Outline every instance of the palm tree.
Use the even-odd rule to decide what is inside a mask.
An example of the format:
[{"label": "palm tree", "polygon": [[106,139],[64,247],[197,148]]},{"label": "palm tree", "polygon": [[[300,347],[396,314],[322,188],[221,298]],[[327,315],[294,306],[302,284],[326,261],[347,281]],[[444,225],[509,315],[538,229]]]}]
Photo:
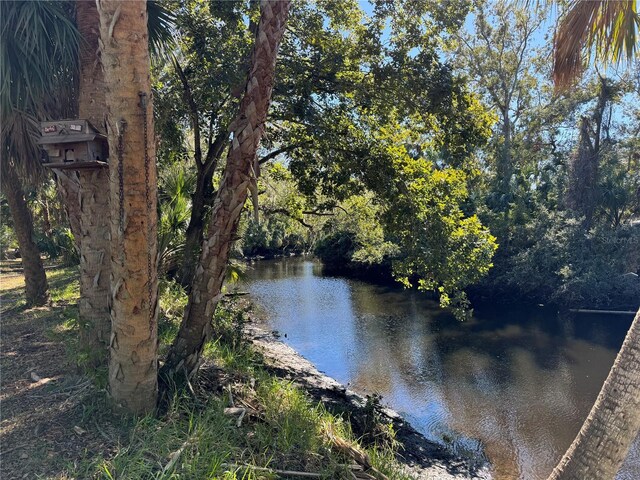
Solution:
[{"label": "palm tree", "polygon": [[[81,344],[90,352],[90,363],[95,366],[102,364],[106,358],[111,328],[111,322],[109,305],[111,264],[109,197],[109,170],[99,169],[83,170],[64,176],[61,170],[59,177],[59,184],[63,193],[73,189],[73,195],[64,195],[66,204],[71,214],[72,230],[77,238],[80,252],[80,289],[79,316]],[[76,22],[82,41],[79,58],[79,78],[77,94],[78,116],[88,120],[102,132],[106,132],[105,117],[107,106],[105,93],[106,89],[100,52],[99,37],[100,20],[95,0],[76,0]],[[154,1],[147,1],[149,40],[149,49],[159,57],[164,48],[171,43],[171,31],[172,15],[161,5]],[[116,154],[110,156],[115,159]]]},{"label": "palm tree", "polygon": [[[640,310],[636,315],[607,379],[579,433],[550,476],[548,480],[600,480],[613,479],[625,458],[632,443],[640,431]],[[637,50],[639,18],[635,0],[613,1],[573,1],[560,23],[554,42],[554,80],[558,88],[565,88],[581,74],[583,67],[583,58],[595,55],[596,60],[617,62],[624,58],[633,59]]]},{"label": "palm tree", "polygon": [[156,262],[157,242],[156,179],[155,150],[148,39],[146,0],[102,0],[98,6],[107,109],[107,128],[110,151],[111,270],[112,284],[111,311],[112,329],[110,343],[109,384],[111,396],[118,405],[132,413],[147,413],[155,409],[157,392],[157,269]]},{"label": "palm tree", "polygon": [[572,0],[558,26],[554,41],[554,67],[553,71],[554,81],[558,88],[567,88],[583,71],[585,57],[589,59],[593,58],[605,64],[610,61],[616,62],[634,57],[638,43],[638,30],[640,26],[636,0]]},{"label": "palm tree", "polygon": [[221,297],[221,290],[227,268],[231,248],[236,234],[241,212],[245,203],[253,172],[257,171],[256,154],[263,132],[272,91],[278,47],[284,33],[290,4],[288,0],[277,1],[262,0],[261,5],[261,14],[251,59],[249,74],[237,116],[230,126],[233,136],[218,194],[214,203],[208,226],[208,236],[204,241],[202,251],[184,317],[176,339],[172,345],[162,372],[169,376],[184,372],[189,376],[197,370],[203,348],[211,333],[211,321],[217,304]]},{"label": "palm tree", "polygon": [[14,228],[19,245],[26,286],[26,298],[27,306],[38,306],[46,304],[48,300],[48,284],[39,251],[33,239],[34,234],[32,217],[25,198],[24,192],[13,161],[3,157],[1,165],[1,179],[2,191],[6,198],[13,221]]},{"label": "palm tree", "polygon": [[59,112],[65,102],[49,103],[52,92],[64,92],[64,86],[73,83],[78,42],[77,30],[69,18],[70,10],[68,2],[31,2],[5,1],[0,4],[1,28],[1,59],[0,92],[2,167],[2,188],[7,198],[18,239],[25,273],[27,304],[42,305],[47,301],[47,282],[39,251],[33,242],[33,223],[24,196],[22,181],[26,179],[36,183],[44,174],[39,161],[40,156],[36,141],[39,134],[38,121]]},{"label": "palm tree", "polygon": [[602,480],[613,479],[626,457],[632,443],[640,431],[640,309],[635,317],[613,366],[589,414],[576,438],[550,476],[548,480]]},{"label": "palm tree", "polygon": [[[77,204],[79,225],[76,234],[79,240],[80,258],[80,285],[79,318],[81,345],[90,353],[89,358],[90,364],[96,366],[104,363],[107,355],[111,323],[109,306],[111,263],[109,197],[109,177],[107,168],[81,170],[72,174],[77,179],[79,191],[75,197],[67,200],[66,205]],[[99,131],[105,132],[104,119],[106,108],[105,84],[99,49],[99,17],[95,1],[85,0],[76,0],[76,22],[82,41],[79,58],[78,104],[78,117],[88,119]]]}]

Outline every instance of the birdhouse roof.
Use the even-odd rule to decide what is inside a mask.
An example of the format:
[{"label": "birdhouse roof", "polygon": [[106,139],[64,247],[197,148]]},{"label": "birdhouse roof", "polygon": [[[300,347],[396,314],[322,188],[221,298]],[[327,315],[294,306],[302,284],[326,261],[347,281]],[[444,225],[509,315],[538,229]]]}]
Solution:
[{"label": "birdhouse roof", "polygon": [[62,144],[84,142],[97,140],[100,141],[106,141],[107,137],[96,129],[88,120],[80,119],[73,119],[71,120],[65,120],[41,122],[41,135],[37,143],[41,145]]}]

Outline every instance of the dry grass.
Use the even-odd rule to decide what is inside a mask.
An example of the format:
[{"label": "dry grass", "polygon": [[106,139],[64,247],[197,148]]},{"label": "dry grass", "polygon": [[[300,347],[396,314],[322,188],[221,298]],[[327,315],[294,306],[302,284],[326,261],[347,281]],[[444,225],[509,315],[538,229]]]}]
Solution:
[{"label": "dry grass", "polygon": [[[3,282],[1,367],[2,371],[2,417],[0,421],[0,478],[94,479],[191,478],[251,479],[282,478],[276,471],[290,470],[309,472],[326,479],[353,478],[353,458],[336,447],[324,433],[328,428],[359,452],[364,452],[354,439],[347,422],[329,413],[301,390],[267,372],[259,355],[239,337],[238,311],[223,308],[217,315],[218,339],[208,349],[208,365],[225,365],[225,369],[211,368],[194,381],[194,390],[173,397],[162,415],[137,419],[118,416],[112,412],[106,392],[99,386],[105,379],[80,373],[77,366],[81,359],[77,343],[77,314],[78,286],[76,269],[51,268],[48,272],[52,302],[46,307],[25,309],[20,275],[10,274],[12,283]],[[163,288],[161,330],[164,341],[170,341],[184,300],[175,288]],[[406,478],[396,467],[392,450],[367,450],[374,466],[390,478]],[[231,401],[251,405],[255,415],[248,414],[238,427],[237,418],[222,414]]]}]

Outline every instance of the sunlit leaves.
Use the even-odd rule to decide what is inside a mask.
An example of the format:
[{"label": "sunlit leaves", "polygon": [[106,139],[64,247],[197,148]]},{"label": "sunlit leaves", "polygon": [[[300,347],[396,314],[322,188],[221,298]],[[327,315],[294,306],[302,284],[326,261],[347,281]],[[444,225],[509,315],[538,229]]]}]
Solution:
[{"label": "sunlit leaves", "polygon": [[438,291],[444,304],[449,304],[453,297],[464,307],[462,291],[466,286],[477,281],[489,271],[493,254],[497,246],[494,238],[475,215],[465,216],[460,206],[467,199],[467,177],[463,171],[451,167],[439,168],[426,157],[413,157],[399,145],[403,145],[402,138],[409,139],[412,134],[406,128],[386,129],[386,139],[381,144],[380,155],[385,155],[393,167],[395,174],[383,188],[376,190],[380,204],[384,207],[383,222],[388,239],[398,246],[400,255],[393,259],[394,274],[407,285],[417,281],[418,287],[432,291]]}]

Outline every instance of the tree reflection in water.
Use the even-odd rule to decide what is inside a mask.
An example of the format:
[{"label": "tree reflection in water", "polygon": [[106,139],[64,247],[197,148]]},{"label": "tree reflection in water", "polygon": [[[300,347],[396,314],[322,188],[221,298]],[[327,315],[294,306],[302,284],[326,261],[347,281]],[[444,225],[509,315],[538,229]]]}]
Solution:
[{"label": "tree reflection in water", "polygon": [[[422,293],[337,277],[323,277],[319,263],[296,259],[256,262],[247,275],[248,289],[269,314],[271,327],[287,335],[286,341],[323,371],[361,393],[380,393],[384,402],[400,412],[429,438],[447,445],[458,454],[477,459],[489,457],[497,479],[529,479],[546,478],[581,426],[611,366],[632,318],[562,315],[539,308],[480,311],[469,321],[459,322]],[[640,478],[640,441],[636,442],[618,478],[628,480]]]}]

